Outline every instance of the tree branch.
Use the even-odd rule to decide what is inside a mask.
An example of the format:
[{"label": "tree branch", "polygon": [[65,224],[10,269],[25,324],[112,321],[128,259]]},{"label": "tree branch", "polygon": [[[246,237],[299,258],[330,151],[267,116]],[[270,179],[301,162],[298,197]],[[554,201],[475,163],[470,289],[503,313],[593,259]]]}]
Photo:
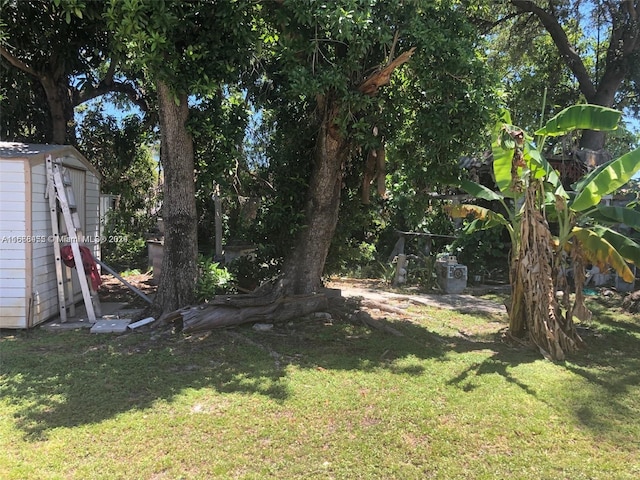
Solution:
[{"label": "tree branch", "polygon": [[397,58],[390,62],[383,68],[375,72],[362,82],[358,88],[361,92],[367,95],[375,95],[380,87],[386,85],[390,82],[390,77],[394,70],[408,61],[415,51],[416,47],[412,47],[411,49],[399,55]]},{"label": "tree branch", "polygon": [[100,82],[97,86],[88,88],[74,92],[73,99],[74,106],[77,106],[87,101],[98,97],[108,93],[121,93],[127,96],[130,101],[141,109],[145,113],[149,112],[150,108],[142,95],[129,83],[115,81],[107,77]]},{"label": "tree branch", "polygon": [[32,68],[14,56],[0,44],[0,55],[6,59],[10,64],[22,71],[30,75],[40,78],[40,74]]},{"label": "tree branch", "polygon": [[638,21],[638,17],[640,14],[640,2],[634,7],[632,0],[627,0],[620,3],[620,12],[629,19],[625,23],[625,29],[623,26],[622,41],[622,51],[624,58],[635,52],[640,46],[638,39],[640,35],[640,25]]},{"label": "tree branch", "polygon": [[392,61],[394,57],[395,53],[395,49],[399,38],[399,34],[400,30],[398,28],[395,33],[393,39],[388,59],[387,65],[389,65]]},{"label": "tree branch", "polygon": [[511,4],[523,12],[529,12],[535,15],[549,33],[565,62],[576,78],[579,84],[580,89],[587,99],[587,101],[592,101],[596,94],[596,89],[582,60],[571,44],[565,32],[556,17],[538,6],[531,0],[511,0]]},{"label": "tree branch", "polygon": [[482,18],[476,17],[471,17],[471,23],[475,25],[480,29],[482,34],[488,34],[492,30],[498,26],[520,15],[525,12],[518,11],[520,12],[513,12],[495,21],[486,20]]},{"label": "tree branch", "polygon": [[116,67],[118,62],[112,59],[111,60],[104,79],[103,78],[103,82],[108,83],[112,83],[115,75]]}]

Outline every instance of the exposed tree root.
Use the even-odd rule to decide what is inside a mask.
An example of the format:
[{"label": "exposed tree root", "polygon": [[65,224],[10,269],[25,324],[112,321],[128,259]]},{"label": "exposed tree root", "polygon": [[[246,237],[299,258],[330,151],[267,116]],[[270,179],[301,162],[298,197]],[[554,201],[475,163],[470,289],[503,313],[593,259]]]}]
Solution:
[{"label": "exposed tree root", "polygon": [[164,315],[160,320],[161,323],[172,323],[179,330],[189,333],[214,329],[254,322],[270,323],[283,322],[319,311],[326,311],[328,304],[327,297],[321,294],[285,296],[280,284],[258,290],[254,293],[245,295],[222,295],[214,297],[210,302],[202,305],[184,307]]}]

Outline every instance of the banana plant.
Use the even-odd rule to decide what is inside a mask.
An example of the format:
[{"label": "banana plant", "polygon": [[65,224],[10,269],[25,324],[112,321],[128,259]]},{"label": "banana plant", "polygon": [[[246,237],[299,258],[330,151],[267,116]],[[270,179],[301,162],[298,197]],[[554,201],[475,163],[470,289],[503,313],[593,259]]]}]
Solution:
[{"label": "banana plant", "polygon": [[[542,217],[558,224],[558,233],[553,242],[553,291],[547,296],[552,299],[558,287],[559,272],[566,271],[566,258],[573,258],[577,278],[584,278],[584,264],[589,261],[603,269],[609,265],[628,283],[635,278],[628,263],[640,265],[640,245],[607,226],[622,223],[640,229],[640,213],[630,208],[600,205],[602,198],[626,184],[640,169],[640,148],[595,169],[573,185],[570,191],[565,190],[557,173],[546,160],[541,152],[547,137],[565,135],[576,129],[587,129],[607,131],[616,129],[622,113],[615,110],[595,105],[577,105],[564,110],[551,119],[531,136],[512,124],[508,112],[503,113],[492,134],[493,172],[498,189],[497,193],[477,183],[463,180],[459,186],[476,198],[501,203],[505,214],[474,205],[451,206],[448,213],[459,218],[471,216],[475,219],[467,225],[466,232],[503,225],[509,231],[512,247],[510,260],[511,270],[512,301],[510,311],[510,332],[519,338],[526,332],[532,308],[523,292],[522,271],[517,268],[519,259],[524,258],[522,232],[527,230],[526,225],[521,225],[524,193],[543,184],[536,196],[539,200],[536,208]],[[572,324],[572,316],[580,317],[588,313],[581,300],[581,283],[576,282],[576,302],[573,307],[566,303],[567,320],[554,323],[557,328],[563,330],[564,337],[557,335],[544,319],[539,320],[546,326],[529,325],[529,329],[538,333],[537,345],[552,352],[551,358],[563,358],[563,350],[580,340]],[[556,309],[554,301],[550,300],[549,315],[554,316]],[[566,289],[566,279],[561,286]]]},{"label": "banana plant", "polygon": [[[635,277],[628,264],[640,265],[640,245],[628,238],[622,236],[604,224],[625,224],[637,229],[640,224],[640,213],[630,208],[615,206],[606,206],[600,203],[603,197],[614,192],[627,183],[640,169],[640,149],[636,149],[597,168],[572,185],[572,191],[567,193],[560,183],[554,185],[555,201],[546,206],[554,213],[559,226],[558,246],[562,251],[570,249],[574,241],[578,243],[586,260],[604,269],[608,264],[627,282],[632,282]],[[546,136],[564,135],[576,129],[588,128],[594,130],[610,131],[616,129],[621,115],[618,111],[604,107],[589,105],[577,105],[564,110],[554,117],[542,128],[536,132],[543,144]]]},{"label": "banana plant", "polygon": [[[559,250],[568,250],[574,240],[582,244],[583,252],[587,259],[602,268],[608,263],[625,281],[632,282],[633,274],[627,263],[640,264],[640,245],[628,238],[622,253],[618,248],[620,235],[602,224],[625,224],[640,231],[640,212],[626,207],[600,205],[602,197],[615,191],[627,183],[640,169],[640,148],[598,167],[573,185],[570,192],[566,192],[557,173],[546,160],[536,145],[544,145],[546,137],[565,135],[577,129],[589,128],[593,130],[610,131],[616,129],[621,116],[621,112],[608,108],[589,104],[572,106],[560,112],[535,133],[535,140],[511,124],[508,112],[503,113],[492,135],[493,173],[500,192],[495,192],[482,185],[466,180],[461,181],[460,187],[475,198],[500,202],[508,216],[491,211],[483,207],[468,205],[451,206],[449,211],[452,216],[460,218],[471,216],[475,218],[466,228],[467,234],[482,228],[491,228],[502,224],[509,231],[514,255],[519,247],[519,200],[527,180],[543,179],[546,186],[546,200],[545,207],[549,216],[557,221],[559,228],[557,243]],[[508,198],[514,199],[508,204]]]},{"label": "banana plant", "polygon": [[631,239],[621,235],[605,225],[624,224],[636,229],[640,228],[640,213],[632,208],[617,206],[607,206],[600,203],[603,197],[614,192],[627,183],[640,169],[640,149],[636,149],[619,158],[604,164],[573,185],[573,189],[565,210],[557,212],[560,231],[558,236],[560,248],[566,248],[574,239],[582,246],[585,257],[602,269],[608,264],[627,282],[632,282],[635,277],[628,264],[640,265],[640,246]]}]

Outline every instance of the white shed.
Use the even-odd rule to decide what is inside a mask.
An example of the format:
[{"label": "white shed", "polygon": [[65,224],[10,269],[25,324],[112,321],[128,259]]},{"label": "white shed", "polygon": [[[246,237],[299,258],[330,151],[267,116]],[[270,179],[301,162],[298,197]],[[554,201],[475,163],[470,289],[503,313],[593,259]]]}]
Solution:
[{"label": "white shed", "polygon": [[[62,145],[41,145],[10,142],[0,142],[0,328],[30,328],[59,314],[59,306],[50,209],[47,196],[47,177],[45,160],[48,155],[60,160],[69,173],[86,246],[90,248],[95,258],[100,258],[100,174],[74,147]],[[77,275],[73,269],[73,302],[82,300],[82,294]],[[65,223],[59,214],[61,237],[66,232]]]}]

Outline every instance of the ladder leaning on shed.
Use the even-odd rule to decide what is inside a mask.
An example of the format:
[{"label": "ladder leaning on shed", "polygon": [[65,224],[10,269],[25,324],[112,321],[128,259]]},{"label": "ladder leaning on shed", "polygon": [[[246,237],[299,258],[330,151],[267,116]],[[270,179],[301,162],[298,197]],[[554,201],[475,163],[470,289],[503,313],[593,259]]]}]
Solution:
[{"label": "ladder leaning on shed", "polygon": [[[67,322],[67,308],[64,286],[65,280],[63,272],[63,265],[61,247],[60,227],[58,223],[58,217],[57,204],[59,204],[62,211],[69,241],[71,247],[86,310],[89,322],[96,322],[96,315],[88,282],[81,255],[78,235],[82,236],[79,216],[76,210],[75,197],[72,190],[70,176],[64,170],[58,158],[55,162],[50,154],[46,158],[47,182],[47,191],[51,220],[57,282],[57,289],[61,322]],[[71,297],[73,303],[73,291]]]}]

